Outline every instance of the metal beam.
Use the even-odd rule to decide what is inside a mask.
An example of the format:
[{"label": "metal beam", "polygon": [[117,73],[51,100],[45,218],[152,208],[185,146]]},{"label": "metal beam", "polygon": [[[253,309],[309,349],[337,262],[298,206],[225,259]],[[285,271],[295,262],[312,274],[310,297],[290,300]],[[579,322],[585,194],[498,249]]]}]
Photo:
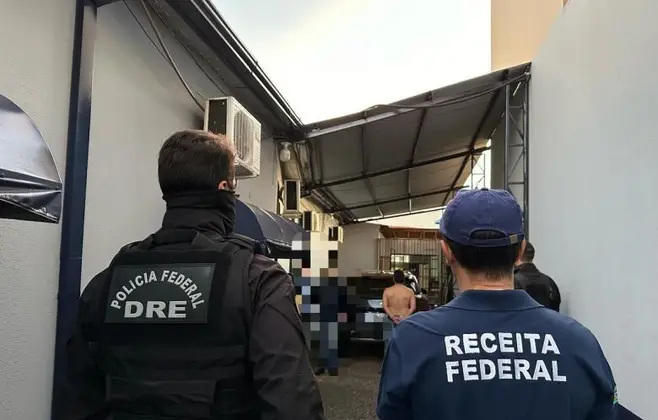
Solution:
[{"label": "metal beam", "polygon": [[[513,86],[507,86],[506,91],[505,108],[503,117],[504,129],[504,154],[503,158],[504,176],[503,182],[504,188],[514,195],[521,205],[524,216],[524,225],[526,238],[529,234],[529,157],[528,148],[529,126],[529,77],[513,89]],[[522,94],[520,101],[516,101],[517,93]],[[514,117],[515,111],[522,115]],[[521,171],[517,170],[521,163]]]},{"label": "metal beam", "polygon": [[[392,215],[385,215],[381,217],[371,218],[364,220],[358,221],[360,220],[352,220],[342,224],[342,226],[363,223],[388,219],[408,215],[406,214],[396,214]],[[413,212],[411,215],[423,214],[433,212],[439,212],[443,208],[434,208]]]},{"label": "metal beam", "polygon": [[411,169],[417,168],[437,163],[449,161],[455,159],[461,158],[465,156],[469,156],[474,153],[480,153],[490,149],[488,147],[483,147],[473,150],[456,153],[414,163],[411,165],[406,165],[385,170],[377,171],[357,176],[342,179],[334,181],[310,185],[305,190],[305,196],[309,195],[311,191],[322,188],[326,188],[363,180],[369,178],[373,178],[398,172],[407,171]]},{"label": "metal beam", "polygon": [[[323,179],[324,175],[324,171],[322,159],[322,142],[320,141],[316,143],[316,155],[318,166],[318,173],[320,182]],[[316,182],[315,178],[312,182]]]},{"label": "metal beam", "polygon": [[473,154],[470,161],[471,167],[471,174],[470,176],[471,180],[470,184],[470,188],[483,188],[487,186],[486,156],[483,152],[479,154]]},{"label": "metal beam", "polygon": [[415,104],[385,104],[376,106],[379,108],[394,108],[393,111],[384,112],[370,116],[366,116],[357,120],[321,129],[312,130],[306,133],[305,138],[309,140],[326,135],[387,119],[393,117],[426,108],[438,107],[451,105],[471,100],[497,92],[506,85],[521,80],[523,75],[506,81],[509,69],[503,71],[503,76],[499,82],[495,85],[477,92],[466,92],[459,95],[447,98],[435,99]]},{"label": "metal beam", "polygon": [[524,84],[524,124],[523,122],[524,130],[524,176],[524,224],[526,239],[529,239],[529,165],[530,161],[529,156],[529,132],[530,134],[529,126],[530,122],[529,115],[529,102],[530,87],[529,80],[526,80]]},{"label": "metal beam", "polygon": [[[412,149],[410,156],[407,163],[407,167],[413,165],[418,144],[422,131],[428,111],[428,108],[424,108],[421,112],[420,118],[415,137],[413,142]],[[406,170],[407,194],[411,196],[411,170]],[[412,210],[412,199],[409,199],[408,204],[409,212],[413,211]],[[427,101],[432,101],[432,92],[428,92]]]},{"label": "metal beam", "polygon": [[504,155],[503,164],[505,172],[504,177],[503,183],[504,189],[509,191],[509,178],[510,174],[509,163],[510,138],[511,112],[510,106],[511,96],[511,89],[509,85],[505,89],[505,100],[504,123]]},{"label": "metal beam", "polygon": [[316,178],[315,167],[315,165],[313,161],[315,158],[314,148],[309,144],[306,144],[308,160],[309,160],[309,164],[308,164],[311,180],[311,182],[315,182]]},{"label": "metal beam", "polygon": [[[327,190],[319,189],[313,192],[322,201],[328,204],[327,208],[334,208],[344,204],[336,198],[334,194]],[[301,163],[301,155],[299,151],[300,143],[292,143],[291,147],[294,155],[295,161],[299,175],[303,184],[306,184],[306,179],[303,166]],[[357,218],[354,214],[348,211],[346,214],[348,218]],[[341,220],[343,217],[340,213],[344,212],[336,212]],[[309,148],[309,153],[306,154],[312,159],[312,155]],[[310,145],[305,145],[308,148]],[[313,166],[311,161],[311,166]]]},{"label": "metal beam", "polygon": [[[368,164],[368,160],[365,151],[365,134],[366,126],[361,126],[360,141],[361,163],[362,167],[361,176],[367,174]],[[365,178],[363,181],[370,195],[373,202],[377,202],[376,195],[375,195],[373,186],[369,178]],[[380,207],[376,206],[379,213],[383,218],[383,213]]]},{"label": "metal beam", "polygon": [[95,7],[100,7],[113,3],[114,3],[122,0],[93,0],[93,3],[97,6]]},{"label": "metal beam", "polygon": [[[500,88],[494,92],[494,93],[470,141],[469,146],[470,153],[464,158],[460,167],[451,185],[453,189],[461,177],[464,170],[469,160],[469,156],[475,153],[474,146],[480,136],[485,124],[497,101],[500,94]],[[500,83],[504,82],[507,78],[509,74],[509,70],[505,70],[501,75]],[[442,204],[444,207],[448,200],[449,196],[446,196]],[[506,84],[504,89],[508,89],[510,83]]]},{"label": "metal beam", "polygon": [[[337,208],[339,204],[340,206],[344,206],[343,204],[334,194],[327,190],[319,190],[314,192],[314,194],[322,196],[324,201],[329,203],[331,205],[327,208]],[[348,220],[357,218],[355,214],[348,210],[342,210],[335,212],[331,212],[341,220]]]},{"label": "metal beam", "polygon": [[394,203],[410,199],[414,199],[428,197],[436,195],[445,194],[452,192],[456,190],[463,189],[462,187],[456,189],[454,188],[445,188],[440,190],[436,190],[418,194],[408,195],[391,199],[384,200],[376,202],[346,207],[335,209],[331,212],[351,211],[371,207]]}]

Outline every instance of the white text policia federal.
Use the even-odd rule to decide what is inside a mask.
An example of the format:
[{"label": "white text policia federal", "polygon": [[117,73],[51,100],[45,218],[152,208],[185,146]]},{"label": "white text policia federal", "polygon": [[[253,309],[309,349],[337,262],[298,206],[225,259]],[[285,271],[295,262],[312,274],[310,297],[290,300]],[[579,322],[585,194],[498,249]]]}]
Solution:
[{"label": "white text policia federal", "polygon": [[[506,380],[516,380],[566,382],[567,377],[559,373],[559,364],[557,358],[551,356],[560,355],[560,351],[552,335],[548,334],[499,332],[492,333],[452,335],[444,337],[446,356],[465,355],[473,355],[472,358],[446,361],[445,365],[448,382],[454,382],[455,378],[460,376],[465,381],[482,381],[495,379]],[[488,358],[481,358],[483,354],[495,354],[510,354],[510,357]]]},{"label": "white text policia federal", "polygon": [[[134,279],[128,281],[128,285],[122,286],[120,290],[116,292],[115,299],[111,301],[110,306],[121,311],[124,302],[124,317],[129,318],[136,318],[141,316],[144,310],[144,306],[141,302],[135,301],[127,301],[128,297],[137,289],[147,284],[157,282],[167,282],[179,287],[186,293],[193,309],[204,302],[201,292],[197,292],[198,287],[193,280],[183,274],[173,271],[167,270],[163,270],[159,278],[155,271],[151,270],[135,277]],[[167,306],[166,302],[154,301],[147,302],[146,317],[151,318],[155,316],[162,318],[186,318],[185,311],[187,301],[180,301],[170,302],[168,316],[164,315],[164,310]]]}]

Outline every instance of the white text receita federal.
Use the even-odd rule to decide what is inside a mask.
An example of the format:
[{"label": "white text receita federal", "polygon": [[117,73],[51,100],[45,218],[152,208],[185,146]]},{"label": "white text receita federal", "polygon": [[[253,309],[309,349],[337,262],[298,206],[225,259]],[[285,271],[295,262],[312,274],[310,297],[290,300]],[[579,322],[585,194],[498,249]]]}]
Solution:
[{"label": "white text receita federal", "polygon": [[453,383],[458,377],[464,381],[503,380],[514,380],[566,382],[568,378],[560,373],[559,358],[560,350],[552,334],[499,332],[495,333],[469,333],[444,337],[445,350],[447,358],[456,358],[455,356],[472,355],[468,358],[460,357],[456,360],[447,360],[445,364],[447,381]]}]

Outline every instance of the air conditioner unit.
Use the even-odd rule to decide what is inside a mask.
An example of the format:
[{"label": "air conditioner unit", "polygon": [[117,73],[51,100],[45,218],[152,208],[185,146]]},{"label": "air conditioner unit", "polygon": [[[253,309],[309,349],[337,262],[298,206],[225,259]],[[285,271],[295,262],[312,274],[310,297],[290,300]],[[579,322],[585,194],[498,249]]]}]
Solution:
[{"label": "air conditioner unit", "polygon": [[333,227],[329,227],[328,232],[329,239],[341,243],[343,242],[343,227],[339,226],[331,226]]},{"label": "air conditioner unit", "polygon": [[322,223],[322,214],[310,211],[305,211],[302,215],[302,227],[307,231],[320,232]]},{"label": "air conditioner unit", "polygon": [[286,216],[296,216],[301,214],[300,197],[301,189],[299,180],[292,180],[288,179],[283,181],[283,209],[282,214]]},{"label": "air conditioner unit", "polygon": [[234,143],[237,154],[236,165],[236,179],[257,177],[260,172],[261,134],[261,123],[255,118],[233,97],[209,98],[206,103],[204,122],[204,130],[217,134],[224,134]]}]

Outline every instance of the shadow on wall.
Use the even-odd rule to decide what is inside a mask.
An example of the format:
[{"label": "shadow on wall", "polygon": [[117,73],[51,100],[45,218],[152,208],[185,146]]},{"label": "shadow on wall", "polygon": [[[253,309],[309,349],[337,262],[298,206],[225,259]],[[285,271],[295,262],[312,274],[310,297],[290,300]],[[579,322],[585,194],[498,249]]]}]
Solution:
[{"label": "shadow on wall", "polygon": [[16,104],[4,96],[0,95],[0,219],[7,219],[54,223],[59,223],[62,204],[62,183],[54,159],[48,146],[31,118]]}]

